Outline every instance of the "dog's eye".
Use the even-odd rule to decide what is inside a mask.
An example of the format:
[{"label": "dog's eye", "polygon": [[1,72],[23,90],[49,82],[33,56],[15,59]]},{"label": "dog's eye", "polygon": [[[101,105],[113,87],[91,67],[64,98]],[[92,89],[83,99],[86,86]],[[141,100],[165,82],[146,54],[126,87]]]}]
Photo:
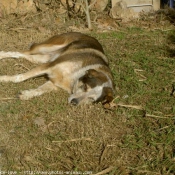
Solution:
[{"label": "dog's eye", "polygon": [[87,91],[87,84],[84,84],[84,90]]},{"label": "dog's eye", "polygon": [[88,85],[84,84],[82,86],[81,84],[81,89],[85,91],[87,91],[87,86]]},{"label": "dog's eye", "polygon": [[84,91],[87,91],[87,85],[85,84],[83,84],[83,87]]}]

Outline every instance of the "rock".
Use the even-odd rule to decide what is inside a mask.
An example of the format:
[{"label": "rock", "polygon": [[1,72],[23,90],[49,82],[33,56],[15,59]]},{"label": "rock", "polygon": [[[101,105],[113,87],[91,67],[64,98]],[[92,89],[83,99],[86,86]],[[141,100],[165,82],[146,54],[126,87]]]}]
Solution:
[{"label": "rock", "polygon": [[110,16],[115,19],[121,19],[123,21],[128,21],[133,18],[137,18],[139,15],[139,13],[133,11],[133,9],[129,8],[127,8],[127,4],[124,0],[120,0],[122,1],[117,2],[114,6],[110,11]]},{"label": "rock", "polygon": [[[103,10],[107,7],[108,3],[108,0],[96,0],[96,1],[92,8],[99,12],[105,11]],[[90,3],[93,4],[94,0]]]}]

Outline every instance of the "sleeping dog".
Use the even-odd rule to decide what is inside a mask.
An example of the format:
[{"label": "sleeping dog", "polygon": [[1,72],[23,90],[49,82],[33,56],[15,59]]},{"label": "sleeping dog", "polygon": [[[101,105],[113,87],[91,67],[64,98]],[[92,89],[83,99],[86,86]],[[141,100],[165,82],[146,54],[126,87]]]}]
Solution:
[{"label": "sleeping dog", "polygon": [[95,102],[110,103],[113,99],[114,91],[114,87],[113,78],[110,69],[108,65],[108,60],[100,43],[94,38],[84,34],[76,32],[71,32],[54,36],[47,40],[41,43],[37,44],[33,44],[28,51],[18,52],[8,52],[0,51],[0,59],[9,57],[16,58],[24,58],[33,63],[41,64],[25,73],[20,74],[11,76],[6,75],[0,76],[0,82],[11,82],[18,83],[34,77],[41,76],[48,76],[48,81],[44,84],[40,86],[36,89],[24,90],[19,94],[19,98],[23,100],[27,100],[33,97],[38,96],[46,92],[51,92],[49,91],[55,90],[59,87],[67,91],[70,95],[67,102],[77,105],[82,103]]}]

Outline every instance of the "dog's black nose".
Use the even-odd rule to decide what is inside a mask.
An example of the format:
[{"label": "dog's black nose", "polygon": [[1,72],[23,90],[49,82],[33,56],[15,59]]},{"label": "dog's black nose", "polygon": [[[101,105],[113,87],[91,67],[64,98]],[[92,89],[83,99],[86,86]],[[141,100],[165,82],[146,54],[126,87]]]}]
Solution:
[{"label": "dog's black nose", "polygon": [[78,104],[78,99],[75,98],[71,100],[71,104],[76,105]]}]

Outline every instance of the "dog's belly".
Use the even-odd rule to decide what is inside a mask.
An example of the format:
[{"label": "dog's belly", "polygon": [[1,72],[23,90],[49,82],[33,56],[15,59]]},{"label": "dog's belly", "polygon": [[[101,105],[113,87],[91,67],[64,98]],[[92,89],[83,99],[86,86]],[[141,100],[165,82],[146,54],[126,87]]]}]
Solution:
[{"label": "dog's belly", "polygon": [[57,86],[67,91],[69,92],[67,93],[71,93],[72,89],[72,85],[74,82],[76,72],[81,68],[82,64],[81,62],[67,62],[69,61],[61,63],[60,63],[56,65],[55,66],[50,68],[49,75],[48,75],[50,80]]}]

